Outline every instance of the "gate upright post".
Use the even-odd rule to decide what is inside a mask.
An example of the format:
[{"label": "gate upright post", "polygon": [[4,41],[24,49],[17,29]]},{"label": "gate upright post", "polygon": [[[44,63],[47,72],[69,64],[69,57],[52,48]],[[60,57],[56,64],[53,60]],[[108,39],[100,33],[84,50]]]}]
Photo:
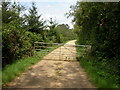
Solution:
[{"label": "gate upright post", "polygon": [[59,60],[61,60],[61,45],[60,47],[60,51],[59,56]]},{"label": "gate upright post", "polygon": [[34,55],[35,53],[35,41],[33,45]]}]

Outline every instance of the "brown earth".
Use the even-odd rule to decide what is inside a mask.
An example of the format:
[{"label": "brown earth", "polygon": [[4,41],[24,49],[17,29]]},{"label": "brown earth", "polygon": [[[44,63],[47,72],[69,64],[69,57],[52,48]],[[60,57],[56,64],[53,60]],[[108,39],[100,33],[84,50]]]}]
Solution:
[{"label": "brown earth", "polygon": [[[28,71],[24,73],[20,76],[16,78],[10,83],[8,85],[9,87],[20,88],[96,88],[94,87],[96,86],[92,85],[87,76],[86,73],[80,65],[79,62],[76,61],[76,48],[72,46],[66,45],[65,45],[56,49],[44,57],[41,61],[34,65],[30,67],[29,67]],[[71,40],[73,41],[70,41],[66,44],[70,44],[75,45],[75,40]]]}]

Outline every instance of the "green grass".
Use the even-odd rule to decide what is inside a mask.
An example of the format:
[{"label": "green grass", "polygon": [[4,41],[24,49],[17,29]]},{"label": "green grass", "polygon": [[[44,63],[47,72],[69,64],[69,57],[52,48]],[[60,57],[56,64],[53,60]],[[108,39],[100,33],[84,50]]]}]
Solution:
[{"label": "green grass", "polygon": [[100,88],[120,88],[118,84],[117,85],[117,81],[119,77],[119,76],[115,74],[116,71],[106,62],[101,62],[97,61],[97,59],[95,57],[88,55],[85,54],[86,52],[84,47],[77,47],[78,57],[79,58],[77,58],[80,63],[80,64],[85,70],[87,72],[88,76],[93,84],[97,87]]},{"label": "green grass", "polygon": [[44,51],[35,52],[35,54],[34,55],[30,57],[26,57],[22,59],[17,60],[17,61],[12,64],[5,66],[2,71],[2,84],[5,84],[13,80],[15,77],[20,75],[20,74],[28,69],[28,67],[36,63],[42,59],[42,58],[53,50],[57,48],[58,48],[58,46],[54,46],[54,48],[50,48],[49,50],[50,51],[44,54],[42,52]]}]

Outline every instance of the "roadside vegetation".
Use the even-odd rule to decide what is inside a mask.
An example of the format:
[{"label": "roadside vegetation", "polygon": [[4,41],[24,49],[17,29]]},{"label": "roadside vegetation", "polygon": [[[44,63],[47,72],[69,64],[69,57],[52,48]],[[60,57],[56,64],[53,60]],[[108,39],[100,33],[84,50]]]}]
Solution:
[{"label": "roadside vegetation", "polygon": [[[18,76],[23,72],[29,69],[30,66],[33,65],[42,59],[42,58],[53,50],[59,47],[57,46],[53,46],[53,48],[50,48],[39,51],[34,53],[34,55],[30,57],[25,57],[21,59],[15,61],[14,63],[7,65],[3,68],[2,75],[2,84],[4,84],[4,85],[9,82],[13,80],[14,78]],[[43,54],[44,50],[49,50],[49,52],[44,53]]]},{"label": "roadside vegetation", "polygon": [[[0,12],[2,12],[2,74],[3,84],[9,82],[14,78],[27,69],[29,66],[34,64],[40,60],[44,55],[45,54],[41,55],[42,51],[42,50],[37,53],[34,53],[34,42],[60,43],[63,43],[70,40],[77,38],[77,40],[76,44],[88,45],[92,47],[87,48],[83,47],[81,47],[77,48],[78,55],[77,59],[88,74],[90,78],[90,80],[97,86],[95,87],[104,88],[120,88],[120,33],[120,2],[110,2],[112,3],[106,2],[80,2],[78,1],[75,6],[70,6],[71,9],[67,15],[69,16],[67,17],[73,17],[74,27],[74,29],[70,29],[70,27],[66,24],[58,24],[52,17],[48,20],[43,19],[42,17],[43,16],[38,14],[36,4],[32,2],[32,6],[28,9],[28,14],[24,13],[27,9],[23,6],[18,3],[14,2],[15,3],[7,2],[2,2],[2,7],[0,8]],[[56,47],[52,49],[49,50],[51,51],[56,48]],[[43,48],[44,51],[47,48]]]},{"label": "roadside vegetation", "polygon": [[[74,34],[72,29],[69,29],[69,26],[66,24],[59,24],[54,20],[51,17],[50,20],[44,20],[41,15],[38,14],[36,5],[33,2],[31,8],[28,9],[29,13],[27,14],[24,13],[26,9],[26,8],[18,3],[14,2],[15,3],[7,2],[2,2],[2,29],[3,27],[2,36],[2,57],[2,67],[4,68],[7,64],[11,64],[15,61],[24,57],[28,56],[32,56],[34,53],[34,42],[46,42],[51,43],[53,42],[62,43],[75,38],[75,34]],[[50,24],[48,25],[47,26],[47,21]]]},{"label": "roadside vegetation", "polygon": [[[78,61],[80,61],[80,64],[84,67],[92,81],[96,86],[96,87],[105,88],[120,88],[120,45],[120,2],[111,2],[113,3],[105,2],[77,2],[75,6],[71,6],[71,9],[68,15],[70,18],[70,16],[74,17],[73,22],[75,23],[74,26],[74,31],[77,35],[77,44],[88,45],[90,45],[89,52],[87,50],[85,55],[78,57]],[[77,48],[77,52],[80,54],[82,54],[78,52],[81,52],[82,48]]]},{"label": "roadside vegetation", "polygon": [[102,61],[100,62],[96,61],[99,60],[93,56],[89,55],[88,56],[87,49],[86,47],[77,47],[76,50],[77,48],[77,52],[78,56],[77,59],[80,63],[80,64],[84,69],[86,73],[87,71],[87,74],[91,82],[98,88],[119,88],[119,84],[115,81],[118,81],[119,76],[117,74],[116,76],[117,70],[116,70],[112,68],[115,68],[110,66],[112,65],[107,62]]},{"label": "roadside vegetation", "polygon": [[[35,52],[34,47],[34,42],[38,42],[57,43],[65,43],[65,42],[70,40],[75,39],[76,35],[74,34],[73,29],[70,29],[68,25],[69,24],[59,24],[52,18],[51,18],[48,20],[43,19],[42,17],[43,16],[38,14],[36,4],[33,2],[31,7],[27,10],[29,11],[28,14],[24,13],[27,9],[19,3],[13,2],[15,3],[7,2],[2,2],[2,6],[0,9],[2,13],[2,72],[3,78],[2,76],[3,84],[11,81],[14,77],[18,76],[21,72],[25,71],[29,66],[39,61],[44,55],[41,56],[42,50],[38,52],[41,52],[39,53],[33,53]],[[43,48],[43,50],[45,49],[47,48]],[[54,47],[53,49],[55,49]]]}]

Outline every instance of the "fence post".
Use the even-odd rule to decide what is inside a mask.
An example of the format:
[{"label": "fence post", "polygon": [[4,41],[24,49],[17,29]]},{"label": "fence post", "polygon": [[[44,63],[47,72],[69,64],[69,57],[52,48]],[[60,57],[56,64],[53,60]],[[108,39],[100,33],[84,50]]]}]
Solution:
[{"label": "fence post", "polygon": [[34,55],[35,53],[35,41],[33,45]]}]

